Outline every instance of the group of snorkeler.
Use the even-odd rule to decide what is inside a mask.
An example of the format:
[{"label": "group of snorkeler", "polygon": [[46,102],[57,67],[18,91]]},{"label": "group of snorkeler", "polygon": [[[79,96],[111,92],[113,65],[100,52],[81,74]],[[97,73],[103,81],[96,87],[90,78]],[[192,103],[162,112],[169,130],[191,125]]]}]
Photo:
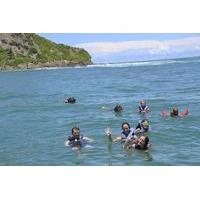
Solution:
[{"label": "group of snorkeler", "polygon": [[[123,122],[121,126],[122,130],[120,136],[118,136],[114,138],[112,138],[112,133],[110,128],[105,129],[105,134],[108,136],[109,142],[113,142],[115,143],[120,141],[124,143],[124,148],[129,149],[133,148],[138,149],[142,149],[144,150],[149,148],[150,146],[148,134],[149,128],[149,122],[146,118],[138,123],[135,129],[130,127],[132,126],[127,122]],[[73,127],[71,131],[71,135],[68,138],[65,144],[67,146],[76,147],[80,147],[84,145],[85,143],[93,141],[91,140],[93,139],[83,136],[80,132],[80,128],[78,127]],[[148,112],[149,108],[146,104],[144,100],[142,100],[139,105],[138,112],[141,113]],[[123,110],[122,106],[118,104],[117,104],[115,108],[114,107],[114,112],[122,112]]]},{"label": "group of snorkeler", "polygon": [[131,127],[129,123],[127,122],[123,122],[121,126],[122,129],[121,132],[120,136],[118,136],[114,138],[112,137],[112,133],[110,128],[108,128],[105,130],[105,134],[108,136],[109,142],[113,142],[115,143],[121,141],[124,145],[122,146],[126,149],[133,149],[131,148],[138,149],[147,150],[150,146],[148,134],[149,130],[149,122],[147,119],[143,119],[145,120],[140,121],[136,127],[135,129]]},{"label": "group of snorkeler", "polygon": [[[145,100],[141,100],[139,104],[139,106],[137,110],[137,112],[141,114],[145,114],[149,112],[150,110],[148,104],[147,106]],[[122,105],[118,104],[116,104],[113,110],[115,113],[120,113],[124,110],[123,109]]]},{"label": "group of snorkeler", "polygon": [[[150,127],[148,119],[144,119],[140,121],[139,121],[136,127],[132,128],[128,122],[123,122],[121,126],[121,133],[120,135],[115,137],[114,139],[112,136],[112,132],[110,128],[105,128],[105,133],[108,138],[109,142],[113,143],[122,142],[125,149],[135,149],[146,150],[150,148],[151,146],[149,138]],[[71,136],[69,136],[65,144],[67,146],[76,147],[80,147],[84,145],[84,143],[93,141],[92,139],[84,136],[80,134],[80,130],[79,127],[73,127],[71,131]],[[167,111],[163,111],[163,113],[162,113],[164,117],[168,116],[175,117],[188,115],[189,112],[187,108],[182,112],[179,113],[178,108],[174,107],[170,113],[168,115]],[[149,106],[146,104],[145,100],[141,100],[138,107],[137,112],[140,114],[145,114],[149,112],[150,110]],[[114,112],[118,113],[123,111],[122,105],[118,104],[114,107]]]},{"label": "group of snorkeler", "polygon": [[[146,150],[147,149],[151,146],[149,142],[149,138],[148,134],[150,129],[149,126],[149,121],[148,119],[144,119],[140,121],[139,122],[135,129],[131,127],[129,123],[127,122],[123,122],[121,126],[122,130],[121,131],[121,135],[114,138],[112,138],[112,134],[111,129],[107,128],[105,131],[106,135],[107,135],[110,142],[116,142],[120,141],[124,143],[123,147],[126,149],[132,149],[130,148]],[[150,110],[148,104],[147,106],[145,100],[141,100],[139,104],[139,106],[137,110],[138,113],[143,114],[148,113]],[[117,104],[114,109],[114,112],[122,112],[123,110],[122,106],[119,104]]]}]

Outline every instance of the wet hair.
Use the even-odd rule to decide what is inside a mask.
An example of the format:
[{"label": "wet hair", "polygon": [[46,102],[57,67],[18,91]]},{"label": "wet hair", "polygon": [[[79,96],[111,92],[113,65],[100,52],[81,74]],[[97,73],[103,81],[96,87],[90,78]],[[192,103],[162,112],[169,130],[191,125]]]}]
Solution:
[{"label": "wet hair", "polygon": [[74,131],[75,130],[79,130],[80,132],[80,128],[78,127],[73,127],[71,130],[72,135]]},{"label": "wet hair", "polygon": [[123,122],[121,128],[122,126],[122,130],[124,125],[128,125],[129,130],[130,128],[130,124],[127,122]]},{"label": "wet hair", "polygon": [[144,147],[142,148],[147,149],[148,148],[149,140],[148,136],[146,136],[144,142]]},{"label": "wet hair", "polygon": [[174,107],[172,110],[172,113],[171,111],[170,116],[178,116],[179,114],[178,108]]},{"label": "wet hair", "polygon": [[141,101],[140,99],[140,106],[142,103],[143,102],[146,106],[146,102],[143,98]]},{"label": "wet hair", "polygon": [[72,104],[76,102],[76,99],[73,97],[68,97],[65,101],[65,103],[72,103]]},{"label": "wet hair", "polygon": [[119,104],[117,104],[114,108],[114,112],[122,112],[123,110],[122,106]]}]

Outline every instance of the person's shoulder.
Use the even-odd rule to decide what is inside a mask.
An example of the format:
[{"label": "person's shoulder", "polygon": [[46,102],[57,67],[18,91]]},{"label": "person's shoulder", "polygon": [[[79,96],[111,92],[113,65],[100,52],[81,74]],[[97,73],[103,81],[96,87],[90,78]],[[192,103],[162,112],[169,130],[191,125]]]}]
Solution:
[{"label": "person's shoulder", "polygon": [[137,126],[136,124],[136,129],[139,129],[137,128],[141,129],[141,122],[138,122]]},{"label": "person's shoulder", "polygon": [[134,132],[135,129],[134,128],[130,128],[130,132]]},{"label": "person's shoulder", "polygon": [[88,137],[83,136],[85,135],[80,135],[80,139],[83,139]]},{"label": "person's shoulder", "polygon": [[67,140],[71,141],[75,138],[73,136],[68,136]]}]

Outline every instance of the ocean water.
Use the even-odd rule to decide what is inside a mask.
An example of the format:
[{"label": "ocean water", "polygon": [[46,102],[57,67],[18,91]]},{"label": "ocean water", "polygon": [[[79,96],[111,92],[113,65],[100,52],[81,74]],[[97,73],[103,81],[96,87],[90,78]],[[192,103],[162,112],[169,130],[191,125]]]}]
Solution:
[{"label": "ocean water", "polygon": [[[26,165],[60,165],[75,165],[88,166],[98,165],[102,166],[113,165],[127,166],[132,165],[168,165],[200,165],[200,67],[200,59],[188,59],[178,60],[170,60],[95,65],[87,67],[60,68],[37,70],[0,72],[0,165],[12,165],[17,166]],[[111,145],[103,132],[106,127],[112,128],[113,136],[120,133],[122,122],[128,121],[134,128],[142,117],[135,112],[141,98],[145,98],[152,111],[146,116],[150,121],[151,127],[150,140],[152,147],[149,151],[131,150],[124,150],[121,143]],[[72,126],[79,126],[82,134],[95,140],[80,150],[74,150],[64,145],[67,137],[71,132]],[[189,116],[182,118],[162,118],[161,111],[170,109],[174,106],[178,106],[180,110],[189,108]],[[122,115],[116,116],[112,110],[116,103],[122,104],[124,111]],[[76,104],[65,104],[64,99],[68,96],[74,96],[77,100]]]}]

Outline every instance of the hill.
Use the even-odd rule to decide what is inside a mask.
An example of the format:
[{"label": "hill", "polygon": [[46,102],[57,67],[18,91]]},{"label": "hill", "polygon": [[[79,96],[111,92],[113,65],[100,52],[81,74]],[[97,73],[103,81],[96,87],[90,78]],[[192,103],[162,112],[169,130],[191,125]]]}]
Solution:
[{"label": "hill", "polygon": [[57,44],[38,35],[33,33],[0,33],[0,70],[15,69],[22,69],[42,67],[65,66],[87,65],[92,64],[91,57],[88,52],[83,49],[79,48],[72,47],[62,44]]}]

